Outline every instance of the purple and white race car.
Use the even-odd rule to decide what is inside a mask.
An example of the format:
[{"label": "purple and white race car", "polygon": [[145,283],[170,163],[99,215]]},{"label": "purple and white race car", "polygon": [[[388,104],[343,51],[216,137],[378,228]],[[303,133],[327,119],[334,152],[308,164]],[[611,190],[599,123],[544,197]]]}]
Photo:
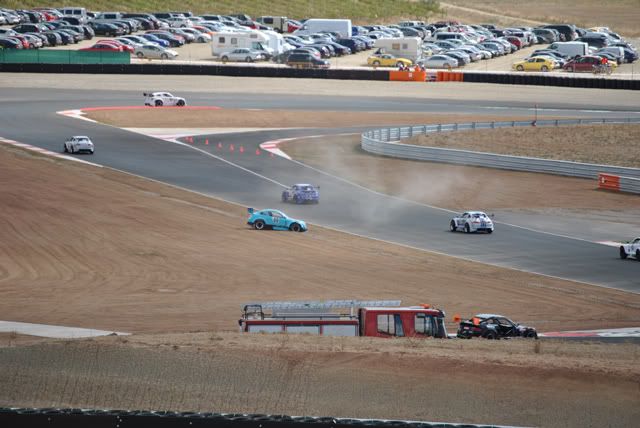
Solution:
[{"label": "purple and white race car", "polygon": [[308,184],[295,184],[282,192],[282,202],[294,202],[298,204],[308,203],[317,204],[319,203],[319,186],[315,186]]}]

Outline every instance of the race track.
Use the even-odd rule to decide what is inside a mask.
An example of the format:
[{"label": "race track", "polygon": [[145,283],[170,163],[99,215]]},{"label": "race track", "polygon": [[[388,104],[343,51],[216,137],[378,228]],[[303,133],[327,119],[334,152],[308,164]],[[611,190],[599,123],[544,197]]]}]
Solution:
[{"label": "race track", "polygon": [[[358,132],[362,129],[304,129],[202,136],[182,145],[155,139],[108,126],[60,116],[57,111],[86,107],[136,105],[141,103],[140,91],[77,90],[14,88],[3,88],[0,94],[0,136],[59,152],[65,139],[72,135],[89,135],[96,143],[96,155],[82,159],[257,208],[281,208],[289,214],[315,224],[463,258],[640,293],[640,263],[618,260],[616,249],[586,241],[498,223],[494,235],[453,234],[447,231],[451,212],[377,193],[294,161],[255,153],[260,143],[275,139],[331,133]],[[181,93],[193,105],[213,105],[228,108],[332,110],[353,111],[396,111],[523,115],[532,113],[530,102],[454,101],[396,98],[273,95]],[[538,114],[580,117],[616,117],[639,116],[638,112],[616,107],[615,98],[596,107],[559,102],[540,106]],[[318,206],[281,205],[279,196],[283,186],[295,182],[308,182],[322,186],[322,200]],[[217,142],[244,148],[244,152],[217,149]]]}]

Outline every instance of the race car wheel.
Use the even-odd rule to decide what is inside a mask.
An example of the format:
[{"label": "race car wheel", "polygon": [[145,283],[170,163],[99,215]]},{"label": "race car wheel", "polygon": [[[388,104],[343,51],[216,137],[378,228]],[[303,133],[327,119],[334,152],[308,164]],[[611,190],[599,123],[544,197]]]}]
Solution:
[{"label": "race car wheel", "polygon": [[497,336],[495,332],[491,331],[490,331],[486,333],[485,338],[489,340],[497,340]]},{"label": "race car wheel", "polygon": [[537,340],[537,333],[533,331],[528,331],[525,335],[526,338],[536,338]]},{"label": "race car wheel", "polygon": [[450,231],[452,232],[456,232],[456,225],[454,221],[451,221],[450,226]]},{"label": "race car wheel", "polygon": [[65,143],[64,148],[64,153],[68,153],[68,149]]},{"label": "race car wheel", "polygon": [[177,105],[178,106],[182,107],[183,106],[185,105],[185,101],[183,100],[178,100]]},{"label": "race car wheel", "polygon": [[470,226],[467,224],[465,224],[465,233],[470,233]]},{"label": "race car wheel", "polygon": [[296,204],[300,204],[301,203],[301,199],[296,195],[295,197],[294,195],[294,201]]},{"label": "race car wheel", "polygon": [[639,261],[640,261],[640,250],[636,250],[635,257],[636,255],[636,260]]},{"label": "race car wheel", "polygon": [[265,222],[262,220],[256,220],[258,221],[254,222],[254,229],[259,230],[263,230],[265,227]]},{"label": "race car wheel", "polygon": [[625,259],[627,258],[627,254],[623,247],[620,247],[620,258],[624,260]]},{"label": "race car wheel", "polygon": [[155,103],[154,103],[156,107],[159,107],[163,106],[163,102],[160,100],[156,100]]},{"label": "race car wheel", "polygon": [[493,232],[493,229],[487,229],[487,233],[490,234]]},{"label": "race car wheel", "polygon": [[294,223],[290,226],[290,230],[294,232],[300,232],[302,229],[299,223]]}]

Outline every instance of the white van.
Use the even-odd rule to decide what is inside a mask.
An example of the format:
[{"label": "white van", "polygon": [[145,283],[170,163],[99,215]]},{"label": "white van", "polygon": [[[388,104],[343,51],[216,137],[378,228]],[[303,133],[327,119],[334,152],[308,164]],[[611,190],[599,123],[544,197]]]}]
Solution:
[{"label": "white van", "polygon": [[571,57],[587,55],[590,53],[588,44],[584,42],[573,42],[555,42],[550,45],[548,49],[554,50],[564,55],[567,55]]},{"label": "white van", "polygon": [[460,40],[466,43],[474,43],[470,38],[466,36],[462,33],[456,32],[437,32],[431,37],[430,41],[439,41],[457,39],[455,40]]},{"label": "white van", "polygon": [[298,36],[305,35],[309,35],[321,32],[332,32],[339,33],[344,38],[352,38],[352,23],[350,19],[308,19],[300,29],[296,30],[293,34]]},{"label": "white van", "polygon": [[269,47],[269,37],[262,33],[263,32],[252,30],[254,31],[232,32],[218,32],[212,36],[212,55],[215,57],[220,56],[222,53],[230,51],[237,48],[247,48],[265,53],[269,56],[274,56],[274,50]]},{"label": "white van", "polygon": [[75,17],[80,20],[80,22],[86,23],[90,20],[87,14],[86,8],[82,7],[65,7],[58,10],[65,16]]},{"label": "white van", "polygon": [[375,40],[375,46],[379,51],[381,53],[391,54],[397,57],[409,59],[414,62],[418,61],[422,56],[422,51],[421,46],[422,40],[417,37],[408,37],[404,38],[384,38]]}]

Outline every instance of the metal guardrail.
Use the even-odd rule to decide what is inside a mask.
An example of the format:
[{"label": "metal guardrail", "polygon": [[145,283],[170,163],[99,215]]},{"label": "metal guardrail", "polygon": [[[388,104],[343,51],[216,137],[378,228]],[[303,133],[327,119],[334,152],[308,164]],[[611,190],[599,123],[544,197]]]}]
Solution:
[{"label": "metal guardrail", "polygon": [[621,176],[619,179],[619,190],[623,192],[640,194],[640,179],[636,178],[627,177]]},{"label": "metal guardrail", "polygon": [[0,425],[8,427],[42,427],[52,428],[87,427],[100,428],[125,427],[148,428],[169,427],[167,428],[190,427],[265,428],[303,428],[308,425],[315,428],[388,427],[423,428],[510,428],[505,426],[410,421],[396,420],[362,419],[276,415],[185,412],[162,411],[77,409],[41,408],[0,408]]},{"label": "metal guardrail", "polygon": [[[428,125],[378,129],[365,132],[361,137],[361,146],[363,150],[374,154],[407,159],[475,166],[530,172],[544,173],[576,177],[597,179],[600,172],[640,180],[640,169],[606,165],[591,164],[567,161],[505,155],[481,152],[410,145],[399,143],[400,140],[423,134],[469,130],[532,126],[532,121],[504,121],[502,122],[480,122]],[[602,124],[619,124],[640,123],[640,118],[623,118],[621,119],[581,119],[559,120],[542,120],[534,122],[537,127],[546,126]],[[637,192],[637,182],[625,183],[626,191]]]}]

